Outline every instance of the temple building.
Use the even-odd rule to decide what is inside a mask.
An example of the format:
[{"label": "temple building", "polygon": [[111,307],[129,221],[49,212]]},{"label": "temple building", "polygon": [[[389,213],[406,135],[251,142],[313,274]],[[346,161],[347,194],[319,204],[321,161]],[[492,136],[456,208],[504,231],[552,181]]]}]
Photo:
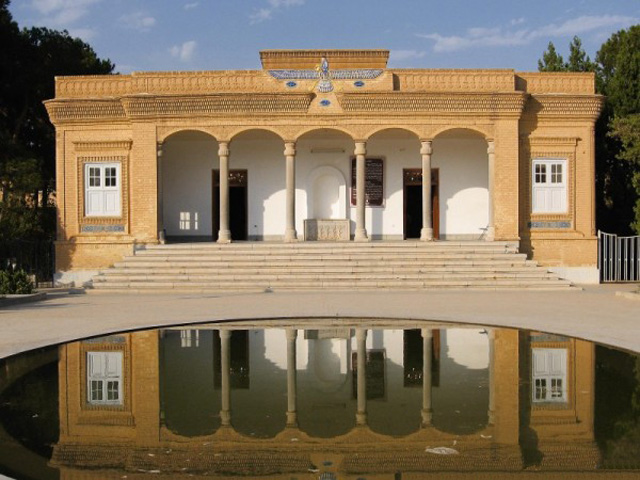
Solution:
[{"label": "temple building", "polygon": [[258,241],[294,244],[315,240],[353,242],[460,241],[509,242],[535,261],[576,282],[597,282],[597,241],[595,225],[594,125],[602,105],[592,73],[522,73],[507,69],[473,70],[387,69],[388,50],[268,50],[260,52],[262,70],[186,72],[135,72],[129,75],[57,77],[56,96],[45,103],[57,135],[57,188],[58,222],[55,265],[60,277],[82,281],[138,248],[168,242],[213,242]]}]

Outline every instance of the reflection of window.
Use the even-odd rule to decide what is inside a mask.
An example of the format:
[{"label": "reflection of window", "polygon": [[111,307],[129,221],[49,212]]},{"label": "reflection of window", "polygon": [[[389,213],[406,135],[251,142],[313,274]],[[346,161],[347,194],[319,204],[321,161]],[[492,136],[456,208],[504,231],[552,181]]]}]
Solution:
[{"label": "reflection of window", "polygon": [[122,376],[123,352],[87,352],[87,400],[89,404],[104,405],[123,405],[122,384]]},{"label": "reflection of window", "polygon": [[532,196],[532,213],[567,213],[567,179],[566,160],[561,159],[545,160],[538,159],[533,161]]},{"label": "reflection of window", "polygon": [[567,391],[566,387],[567,367],[567,349],[563,348],[532,348],[532,400],[534,403],[547,402],[567,402]]},{"label": "reflection of window", "polygon": [[117,217],[121,216],[120,164],[116,163],[90,163],[85,165],[85,216],[106,216]]}]

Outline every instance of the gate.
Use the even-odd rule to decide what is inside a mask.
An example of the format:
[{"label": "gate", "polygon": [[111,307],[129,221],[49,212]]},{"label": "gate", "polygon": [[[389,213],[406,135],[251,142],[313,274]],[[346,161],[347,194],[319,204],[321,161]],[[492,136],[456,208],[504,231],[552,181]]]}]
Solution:
[{"label": "gate", "polygon": [[616,235],[598,231],[598,265],[601,282],[640,282],[640,236],[636,236],[620,237]]}]

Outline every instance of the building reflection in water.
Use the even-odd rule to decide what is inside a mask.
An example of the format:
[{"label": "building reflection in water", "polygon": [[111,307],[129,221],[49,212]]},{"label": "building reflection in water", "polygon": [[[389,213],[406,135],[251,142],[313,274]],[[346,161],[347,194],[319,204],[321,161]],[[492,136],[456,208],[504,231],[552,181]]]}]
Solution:
[{"label": "building reflection in water", "polygon": [[594,381],[594,346],[589,342],[544,334],[474,327],[445,328],[431,323],[398,328],[398,323],[372,326],[357,323],[337,327],[330,322],[308,328],[291,324],[263,330],[243,323],[137,332],[78,342],[60,347],[60,435],[51,463],[61,469],[61,478],[108,478],[105,468],[118,478],[125,472],[154,472],[176,478],[192,475],[257,475],[278,478],[283,474],[296,474],[298,478],[317,478],[317,472],[333,472],[343,477],[396,478],[404,472],[475,471],[514,472],[528,468],[554,470],[595,470],[599,457],[593,434]]}]

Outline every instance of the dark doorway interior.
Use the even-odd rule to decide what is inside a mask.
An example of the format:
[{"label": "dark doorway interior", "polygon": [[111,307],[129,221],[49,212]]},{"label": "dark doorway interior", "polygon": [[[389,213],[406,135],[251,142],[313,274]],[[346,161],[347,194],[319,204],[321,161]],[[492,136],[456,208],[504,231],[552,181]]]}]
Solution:
[{"label": "dark doorway interior", "polygon": [[[247,200],[248,194],[247,170],[231,170],[229,174],[229,225],[232,240],[248,240],[248,204]],[[220,223],[219,220],[219,200],[220,196],[219,183],[219,170],[213,170],[212,175],[213,188],[212,189],[212,220],[213,240],[217,242]]]},{"label": "dark doorway interior", "polygon": [[[422,226],[422,169],[404,169],[403,174],[404,210],[404,239],[410,239],[420,238]],[[433,233],[434,239],[439,238],[439,169],[432,169],[431,173],[432,191],[432,217]]]}]

